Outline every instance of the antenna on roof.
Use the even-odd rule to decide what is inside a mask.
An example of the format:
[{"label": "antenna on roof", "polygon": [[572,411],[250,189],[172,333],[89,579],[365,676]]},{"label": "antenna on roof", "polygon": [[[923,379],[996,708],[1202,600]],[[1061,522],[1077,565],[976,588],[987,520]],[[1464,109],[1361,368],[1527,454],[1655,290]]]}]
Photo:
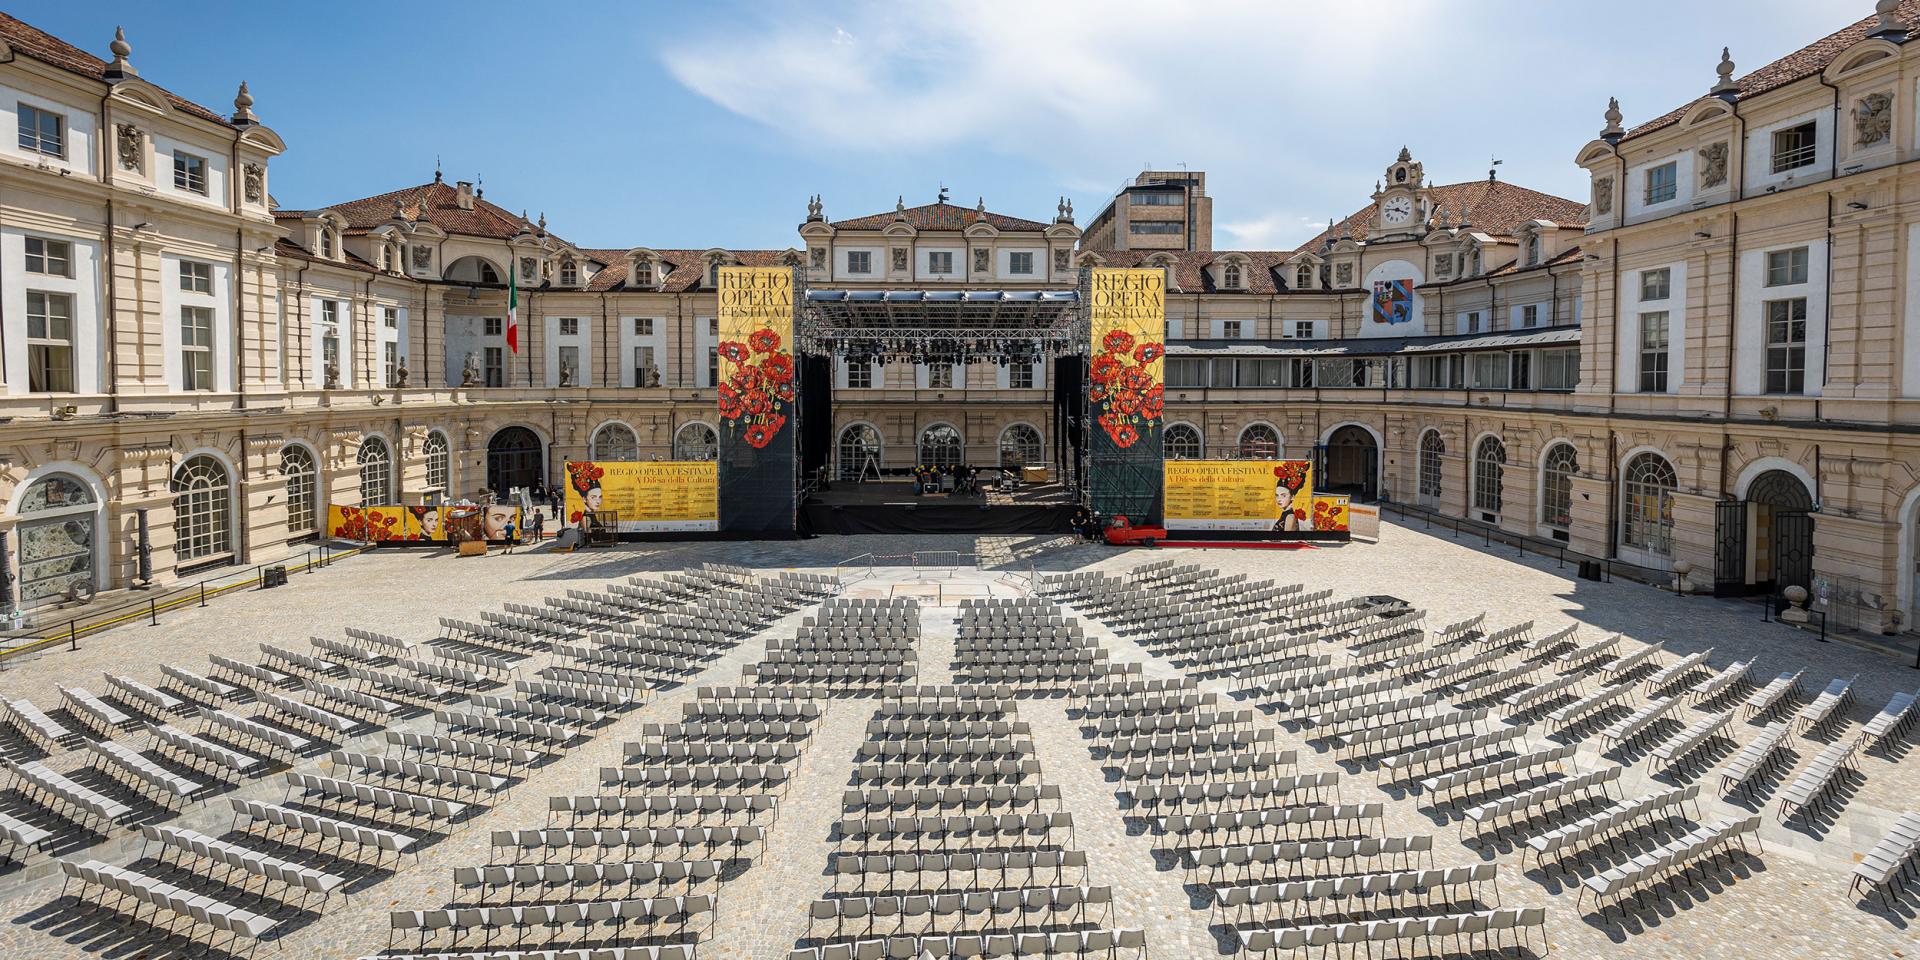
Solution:
[{"label": "antenna on roof", "polygon": [[441,183],[443,179],[441,168],[441,156],[436,153],[434,177],[434,183]]},{"label": "antenna on roof", "polygon": [[1490,157],[1490,166],[1488,180],[1493,181],[1497,179],[1497,172],[1495,168],[1504,162],[1499,159]]},{"label": "antenna on roof", "polygon": [[937,203],[942,204],[946,204],[949,199],[949,192],[947,186],[942,182],[938,188],[937,197]]},{"label": "antenna on roof", "polygon": [[483,178],[476,174],[475,196],[477,200],[484,197],[484,182]]}]

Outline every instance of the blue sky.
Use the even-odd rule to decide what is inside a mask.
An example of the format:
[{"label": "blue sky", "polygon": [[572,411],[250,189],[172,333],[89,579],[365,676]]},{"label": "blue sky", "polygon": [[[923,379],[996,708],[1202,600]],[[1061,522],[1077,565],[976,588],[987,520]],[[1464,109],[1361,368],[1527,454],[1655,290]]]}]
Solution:
[{"label": "blue sky", "polygon": [[568,240],[589,247],[793,246],[808,194],[820,193],[835,220],[932,200],[943,182],[957,202],[1045,220],[1065,193],[1084,224],[1143,163],[1207,171],[1219,248],[1291,248],[1365,202],[1375,180],[1405,143],[1437,183],[1481,178],[1497,156],[1502,179],[1565,196],[1585,197],[1585,180],[1571,156],[1598,131],[1607,96],[1619,96],[1630,126],[1707,91],[1724,44],[1744,73],[1873,12],[1868,0],[1618,0],[1601,8],[1544,0],[1151,3],[978,0],[973,3],[658,3],[548,6],[519,3],[141,3],[14,0],[9,13],[104,57],[116,23],[125,26],[143,77],[225,113],[240,79],[249,81],[259,115],[290,144],[274,167],[272,191],[285,207],[312,207],[427,181],[438,157],[448,179],[483,179],[488,200],[538,216]]}]

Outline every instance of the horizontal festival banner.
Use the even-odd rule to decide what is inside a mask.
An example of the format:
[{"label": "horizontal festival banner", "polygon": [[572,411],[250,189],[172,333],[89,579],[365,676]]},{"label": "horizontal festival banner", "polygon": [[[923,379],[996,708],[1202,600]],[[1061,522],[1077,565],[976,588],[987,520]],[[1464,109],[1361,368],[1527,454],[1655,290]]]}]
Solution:
[{"label": "horizontal festival banner", "polygon": [[517,536],[525,535],[519,507],[511,505],[471,505],[409,506],[403,505],[347,506],[330,503],[327,508],[327,530],[332,537],[375,543],[454,543],[472,540],[505,541],[508,523],[512,524]]},{"label": "horizontal festival banner", "polygon": [[578,526],[595,513],[613,517],[616,532],[669,532],[714,531],[719,530],[718,464],[713,461],[570,461],[565,464],[568,480],[565,496],[566,526]]},{"label": "horizontal festival banner", "polygon": [[1302,531],[1313,530],[1312,462],[1308,460],[1180,460],[1164,462],[1165,526],[1170,530],[1247,530]]}]

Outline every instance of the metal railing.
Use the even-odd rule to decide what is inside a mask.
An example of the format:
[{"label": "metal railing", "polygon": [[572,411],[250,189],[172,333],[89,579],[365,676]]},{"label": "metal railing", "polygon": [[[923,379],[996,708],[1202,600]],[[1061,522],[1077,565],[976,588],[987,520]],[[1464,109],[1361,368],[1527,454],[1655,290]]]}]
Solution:
[{"label": "metal railing", "polygon": [[1525,557],[1529,551],[1538,556],[1555,558],[1557,569],[1569,563],[1597,563],[1605,582],[1611,582],[1615,575],[1657,587],[1665,587],[1673,580],[1672,572],[1617,559],[1595,557],[1573,549],[1560,541],[1542,539],[1502,529],[1492,523],[1451,516],[1422,506],[1381,499],[1377,505],[1384,511],[1396,514],[1404,520],[1418,519],[1426,530],[1438,527],[1450,530],[1457,540],[1464,536],[1482,538],[1484,548],[1491,549],[1495,543],[1516,548],[1517,556]]},{"label": "metal railing", "polygon": [[252,567],[226,571],[198,582],[116,605],[83,617],[68,617],[64,626],[0,651],[0,661],[13,656],[64,644],[70,650],[78,650],[78,640],[121,626],[142,621],[154,626],[159,624],[161,614],[188,607],[206,607],[208,599],[261,584],[269,567],[285,566],[289,575],[303,571],[309,573],[370,549],[364,544],[348,548],[336,548],[327,543],[321,543],[299,555],[304,558],[298,563],[257,564]]}]

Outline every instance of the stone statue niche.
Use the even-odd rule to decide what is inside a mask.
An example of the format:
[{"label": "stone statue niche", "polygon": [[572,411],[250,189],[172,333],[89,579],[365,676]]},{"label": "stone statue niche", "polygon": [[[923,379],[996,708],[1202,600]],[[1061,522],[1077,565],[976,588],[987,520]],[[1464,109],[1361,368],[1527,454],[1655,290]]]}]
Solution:
[{"label": "stone statue niche", "polygon": [[461,387],[471,387],[478,386],[480,373],[477,354],[473,351],[469,351],[465,356],[462,372]]}]

